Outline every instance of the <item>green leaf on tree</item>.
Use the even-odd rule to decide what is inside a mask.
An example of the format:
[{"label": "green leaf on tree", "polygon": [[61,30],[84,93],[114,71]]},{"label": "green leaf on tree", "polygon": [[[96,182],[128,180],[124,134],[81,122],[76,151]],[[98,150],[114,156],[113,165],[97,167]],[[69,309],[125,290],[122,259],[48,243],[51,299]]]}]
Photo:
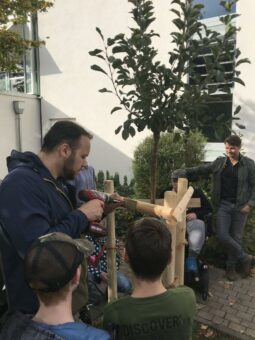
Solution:
[{"label": "green leaf on tree", "polygon": [[117,134],[121,131],[122,127],[123,126],[119,126],[115,131],[115,134]]},{"label": "green leaf on tree", "polygon": [[237,61],[235,67],[236,65],[236,67],[240,65],[240,64],[247,63],[251,64],[250,60],[248,58],[245,58],[241,59]]},{"label": "green leaf on tree", "polygon": [[96,27],[96,30],[101,37],[103,41],[104,39],[104,37],[99,27]]},{"label": "green leaf on tree", "polygon": [[102,50],[100,49],[96,49],[92,51],[89,51],[89,55],[93,56],[97,56],[98,54],[102,52]]},{"label": "green leaf on tree", "polygon": [[241,106],[239,104],[234,111],[233,115],[237,115],[240,111],[241,110]]},{"label": "green leaf on tree", "polygon": [[101,88],[103,89],[97,90],[101,93],[112,93],[112,91],[111,91],[106,88]]},{"label": "green leaf on tree", "polygon": [[134,137],[136,133],[135,129],[131,126],[129,128],[129,134],[132,136],[130,137]]},{"label": "green leaf on tree", "polygon": [[125,126],[122,132],[122,138],[125,140],[127,140],[129,136],[129,128],[125,128]]},{"label": "green leaf on tree", "polygon": [[113,113],[116,111],[120,110],[123,108],[121,107],[114,107],[111,111],[110,113],[112,114]]},{"label": "green leaf on tree", "polygon": [[95,64],[91,66],[91,69],[97,71],[101,72],[107,75],[107,73],[99,66]]},{"label": "green leaf on tree", "polygon": [[245,84],[243,80],[237,77],[233,77],[233,81],[242,85],[245,86]]},{"label": "green leaf on tree", "polygon": [[241,129],[245,129],[245,126],[244,125],[239,123],[235,123],[238,128]]}]

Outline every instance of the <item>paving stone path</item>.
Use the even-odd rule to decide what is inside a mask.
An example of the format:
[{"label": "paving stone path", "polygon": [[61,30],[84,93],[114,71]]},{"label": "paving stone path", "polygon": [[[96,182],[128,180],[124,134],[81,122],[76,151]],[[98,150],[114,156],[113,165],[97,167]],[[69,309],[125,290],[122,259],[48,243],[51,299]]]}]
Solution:
[{"label": "paving stone path", "polygon": [[203,323],[211,326],[235,338],[242,339],[255,339],[255,277],[250,277],[245,279],[239,278],[234,282],[230,282],[225,278],[224,271],[214,267],[209,267],[210,281],[210,296],[206,302],[203,302],[198,296],[198,305],[196,319]]}]

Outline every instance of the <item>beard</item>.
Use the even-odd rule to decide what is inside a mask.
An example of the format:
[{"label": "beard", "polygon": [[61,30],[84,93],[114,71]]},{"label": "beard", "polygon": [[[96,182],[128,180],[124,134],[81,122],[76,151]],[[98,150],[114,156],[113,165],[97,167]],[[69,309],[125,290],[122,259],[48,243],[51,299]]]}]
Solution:
[{"label": "beard", "polygon": [[76,172],[74,170],[74,161],[75,155],[73,151],[72,153],[68,159],[64,162],[63,171],[63,178],[67,180],[73,180],[75,178],[76,174]]}]

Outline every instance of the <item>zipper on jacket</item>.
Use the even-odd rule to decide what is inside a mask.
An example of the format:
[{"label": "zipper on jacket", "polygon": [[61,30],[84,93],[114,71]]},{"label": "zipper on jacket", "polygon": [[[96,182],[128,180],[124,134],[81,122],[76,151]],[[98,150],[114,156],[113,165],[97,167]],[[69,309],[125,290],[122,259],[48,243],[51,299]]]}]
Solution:
[{"label": "zipper on jacket", "polygon": [[65,192],[60,189],[56,184],[56,183],[46,178],[43,178],[43,180],[52,184],[53,184],[53,185],[58,192],[66,199],[70,206],[73,211],[74,209],[74,208],[69,198],[65,193]]}]

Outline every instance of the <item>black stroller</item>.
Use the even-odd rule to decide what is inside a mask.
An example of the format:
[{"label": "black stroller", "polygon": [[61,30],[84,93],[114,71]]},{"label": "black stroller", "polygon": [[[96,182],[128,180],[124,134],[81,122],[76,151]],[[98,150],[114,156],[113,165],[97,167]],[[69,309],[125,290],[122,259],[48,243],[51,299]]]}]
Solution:
[{"label": "black stroller", "polygon": [[[197,264],[198,270],[196,273],[187,271],[185,265],[184,281],[185,285],[189,286],[190,287],[200,294],[203,300],[206,301],[209,294],[209,272],[208,265],[205,260],[204,258],[205,246],[207,239],[208,241],[209,236],[213,234],[212,227],[212,215],[211,213],[206,216],[205,221],[206,231],[205,229],[206,237],[205,242],[201,251],[197,259]],[[186,257],[187,257],[188,251],[188,247],[187,245],[185,253]]]}]

